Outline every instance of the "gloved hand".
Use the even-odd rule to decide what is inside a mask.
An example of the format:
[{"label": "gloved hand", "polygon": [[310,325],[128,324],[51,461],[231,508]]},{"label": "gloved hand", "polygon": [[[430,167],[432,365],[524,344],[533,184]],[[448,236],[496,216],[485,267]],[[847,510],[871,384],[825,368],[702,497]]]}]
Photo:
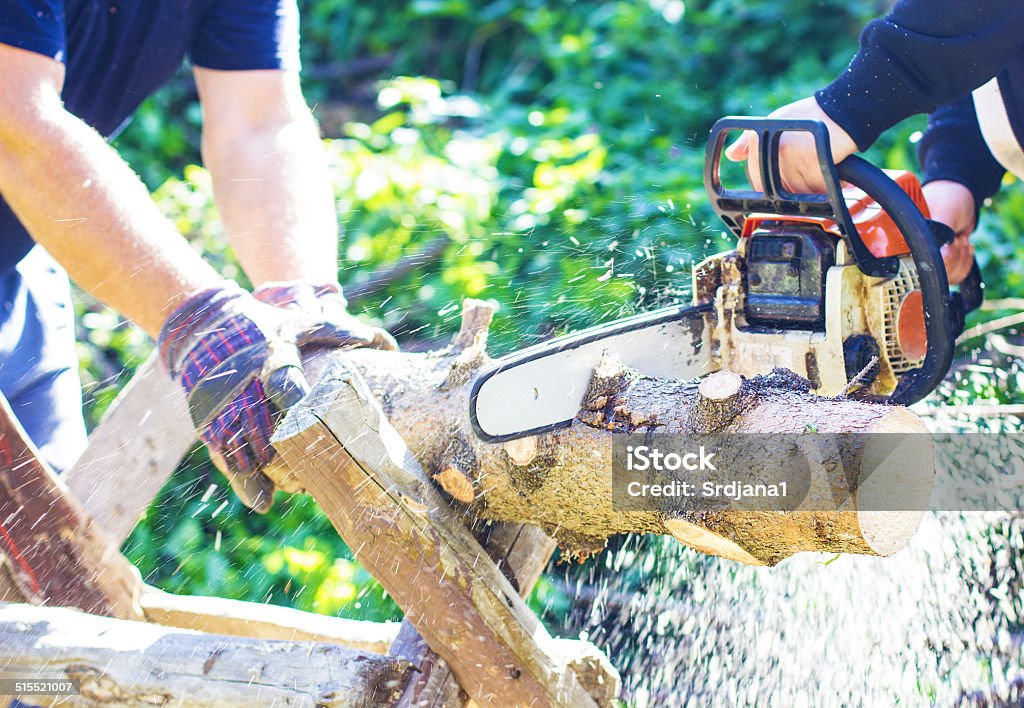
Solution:
[{"label": "gloved hand", "polygon": [[[398,345],[390,334],[382,329],[372,327],[359,321],[347,311],[347,303],[339,284],[332,283],[316,285],[301,281],[266,283],[253,291],[253,295],[260,301],[277,307],[301,311],[326,324],[319,333],[311,333],[304,345],[338,348],[366,347],[389,350],[398,350]],[[341,342],[333,337],[340,332],[346,336]]]},{"label": "gloved hand", "polygon": [[261,472],[276,454],[269,441],[276,424],[310,389],[302,371],[298,347],[308,344],[321,344],[335,347],[390,346],[376,332],[351,318],[338,315],[331,321],[297,310],[288,310],[261,303],[231,281],[218,286],[193,294],[170,315],[158,338],[160,357],[171,376],[179,380],[187,395],[191,417],[215,464],[226,476],[244,504],[263,514],[273,505],[274,483]]}]

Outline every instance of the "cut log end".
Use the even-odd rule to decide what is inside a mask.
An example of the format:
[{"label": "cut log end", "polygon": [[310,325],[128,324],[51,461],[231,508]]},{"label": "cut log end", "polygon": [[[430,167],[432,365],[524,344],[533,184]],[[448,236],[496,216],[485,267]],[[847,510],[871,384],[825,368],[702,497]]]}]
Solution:
[{"label": "cut log end", "polygon": [[723,370],[708,375],[699,384],[696,397],[688,418],[688,428],[693,432],[699,434],[709,434],[719,432],[755,402],[756,396],[750,385],[739,374]]},{"label": "cut log end", "polygon": [[743,382],[742,377],[730,371],[720,371],[711,374],[704,378],[699,385],[698,390],[699,395],[711,401],[724,401],[732,399],[741,393]]},{"label": "cut log end", "polygon": [[525,467],[535,460],[538,454],[539,448],[536,436],[530,436],[505,442],[503,448],[510,459],[516,466]]},{"label": "cut log end", "polygon": [[873,427],[862,458],[862,477],[859,481],[856,497],[859,529],[865,544],[875,553],[881,556],[888,556],[904,548],[917,531],[925,511],[928,507],[934,479],[934,452],[931,438],[923,421],[905,408],[895,408],[880,419]]},{"label": "cut log end", "polygon": [[475,490],[472,482],[464,473],[454,466],[446,466],[440,471],[431,476],[450,496],[459,501],[466,504],[472,503],[475,498]]},{"label": "cut log end", "polygon": [[922,421],[907,409],[891,407],[851,436],[801,436],[800,448],[810,462],[810,486],[805,502],[797,509],[782,513],[769,510],[728,509],[696,518],[669,518],[663,522],[667,531],[684,544],[705,553],[755,565],[774,565],[800,551],[844,552],[888,556],[904,548],[913,537],[928,506],[934,475],[932,440]]}]

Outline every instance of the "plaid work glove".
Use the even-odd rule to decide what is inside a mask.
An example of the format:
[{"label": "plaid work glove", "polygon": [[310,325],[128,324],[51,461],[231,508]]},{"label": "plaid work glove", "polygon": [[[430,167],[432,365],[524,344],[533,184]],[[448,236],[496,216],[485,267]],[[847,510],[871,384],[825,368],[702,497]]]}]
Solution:
[{"label": "plaid work glove", "polygon": [[228,283],[196,293],[174,311],[165,324],[158,339],[161,360],[173,378],[178,379],[186,393],[192,420],[215,465],[226,475],[239,498],[252,509],[263,514],[273,505],[274,483],[261,472],[276,454],[269,441],[276,424],[310,389],[302,371],[298,348],[307,344],[347,347],[373,346],[378,340],[362,330],[372,329],[350,318],[362,331],[347,329],[348,322],[328,322],[298,310],[290,311],[262,304],[232,282]]}]

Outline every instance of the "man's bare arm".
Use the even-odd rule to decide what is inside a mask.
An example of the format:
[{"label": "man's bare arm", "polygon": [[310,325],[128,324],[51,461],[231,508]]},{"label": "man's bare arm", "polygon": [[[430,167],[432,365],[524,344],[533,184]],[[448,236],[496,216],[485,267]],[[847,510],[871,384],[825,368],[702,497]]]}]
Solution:
[{"label": "man's bare arm", "polygon": [[219,71],[197,67],[195,74],[204,116],[203,157],[213,176],[216,199],[228,237],[245,271],[255,286],[270,281],[304,280],[318,283],[331,282],[337,279],[337,224],[328,171],[318,128],[302,96],[297,73],[285,71]]},{"label": "man's bare arm", "polygon": [[155,337],[168,316],[186,294],[219,282],[217,274],[197,255],[158,210],[141,181],[99,134],[64,109],[60,97],[65,70],[60,62],[26,51],[0,44],[0,192],[35,239],[61,263],[78,285],[137,323]]}]

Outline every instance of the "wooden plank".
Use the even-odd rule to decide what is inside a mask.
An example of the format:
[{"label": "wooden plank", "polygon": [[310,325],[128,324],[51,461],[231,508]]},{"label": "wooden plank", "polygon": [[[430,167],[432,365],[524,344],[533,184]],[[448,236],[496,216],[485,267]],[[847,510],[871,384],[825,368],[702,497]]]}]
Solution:
[{"label": "wooden plank", "polygon": [[312,641],[336,644],[362,651],[382,654],[386,653],[398,634],[400,623],[362,621],[310,613],[286,607],[214,597],[175,595],[147,586],[143,593],[141,603],[147,621],[164,626],[242,637],[296,641]]},{"label": "wooden plank", "polygon": [[[413,668],[401,659],[362,652],[332,644],[237,638],[162,627],[150,624],[99,617],[64,608],[46,608],[17,604],[0,604],[0,678],[41,680],[76,679],[81,682],[81,696],[76,705],[113,705],[126,707],[168,705],[190,708],[221,708],[240,706],[393,706]],[[51,705],[56,699],[30,695],[26,700],[33,705]]]},{"label": "wooden plank", "polygon": [[433,649],[448,663],[463,689],[480,705],[557,705],[590,706],[595,704],[573,675],[546,647],[547,632],[430,482],[357,374],[337,358],[304,402],[292,410],[275,437],[274,445],[302,487],[315,497],[359,562],[380,582]]},{"label": "wooden plank", "polygon": [[142,583],[137,569],[122,556],[114,545],[43,461],[17,421],[6,400],[0,395],[0,551],[6,558],[6,574],[24,598],[35,604],[65,605],[100,614],[133,619],[143,618],[139,601]]},{"label": "wooden plank", "polygon": [[388,654],[409,661],[417,670],[410,680],[397,704],[400,708],[460,708],[466,704],[468,697],[461,689],[457,679],[449,666],[440,655],[433,651],[416,629],[414,624],[405,618]]},{"label": "wooden plank", "polygon": [[[483,528],[476,534],[484,549],[524,599],[529,595],[547,564],[556,547],[555,541],[537,527],[503,522],[481,522]],[[389,654],[409,660],[418,670],[408,685],[399,705],[410,708],[461,706],[465,702],[456,678],[447,663],[429,647],[409,621],[405,620],[390,650]],[[617,682],[609,676],[608,684],[617,690]]]},{"label": "wooden plank", "polygon": [[491,522],[486,527],[481,540],[485,549],[498,566],[518,590],[521,597],[526,598],[531,593],[553,554],[556,547],[556,542],[541,529],[535,526],[505,522]]},{"label": "wooden plank", "polygon": [[141,365],[135,375],[115,399],[103,420],[90,435],[88,447],[76,464],[62,476],[66,485],[119,547],[197,438],[191,422],[183,392],[168,376],[154,354]]}]

